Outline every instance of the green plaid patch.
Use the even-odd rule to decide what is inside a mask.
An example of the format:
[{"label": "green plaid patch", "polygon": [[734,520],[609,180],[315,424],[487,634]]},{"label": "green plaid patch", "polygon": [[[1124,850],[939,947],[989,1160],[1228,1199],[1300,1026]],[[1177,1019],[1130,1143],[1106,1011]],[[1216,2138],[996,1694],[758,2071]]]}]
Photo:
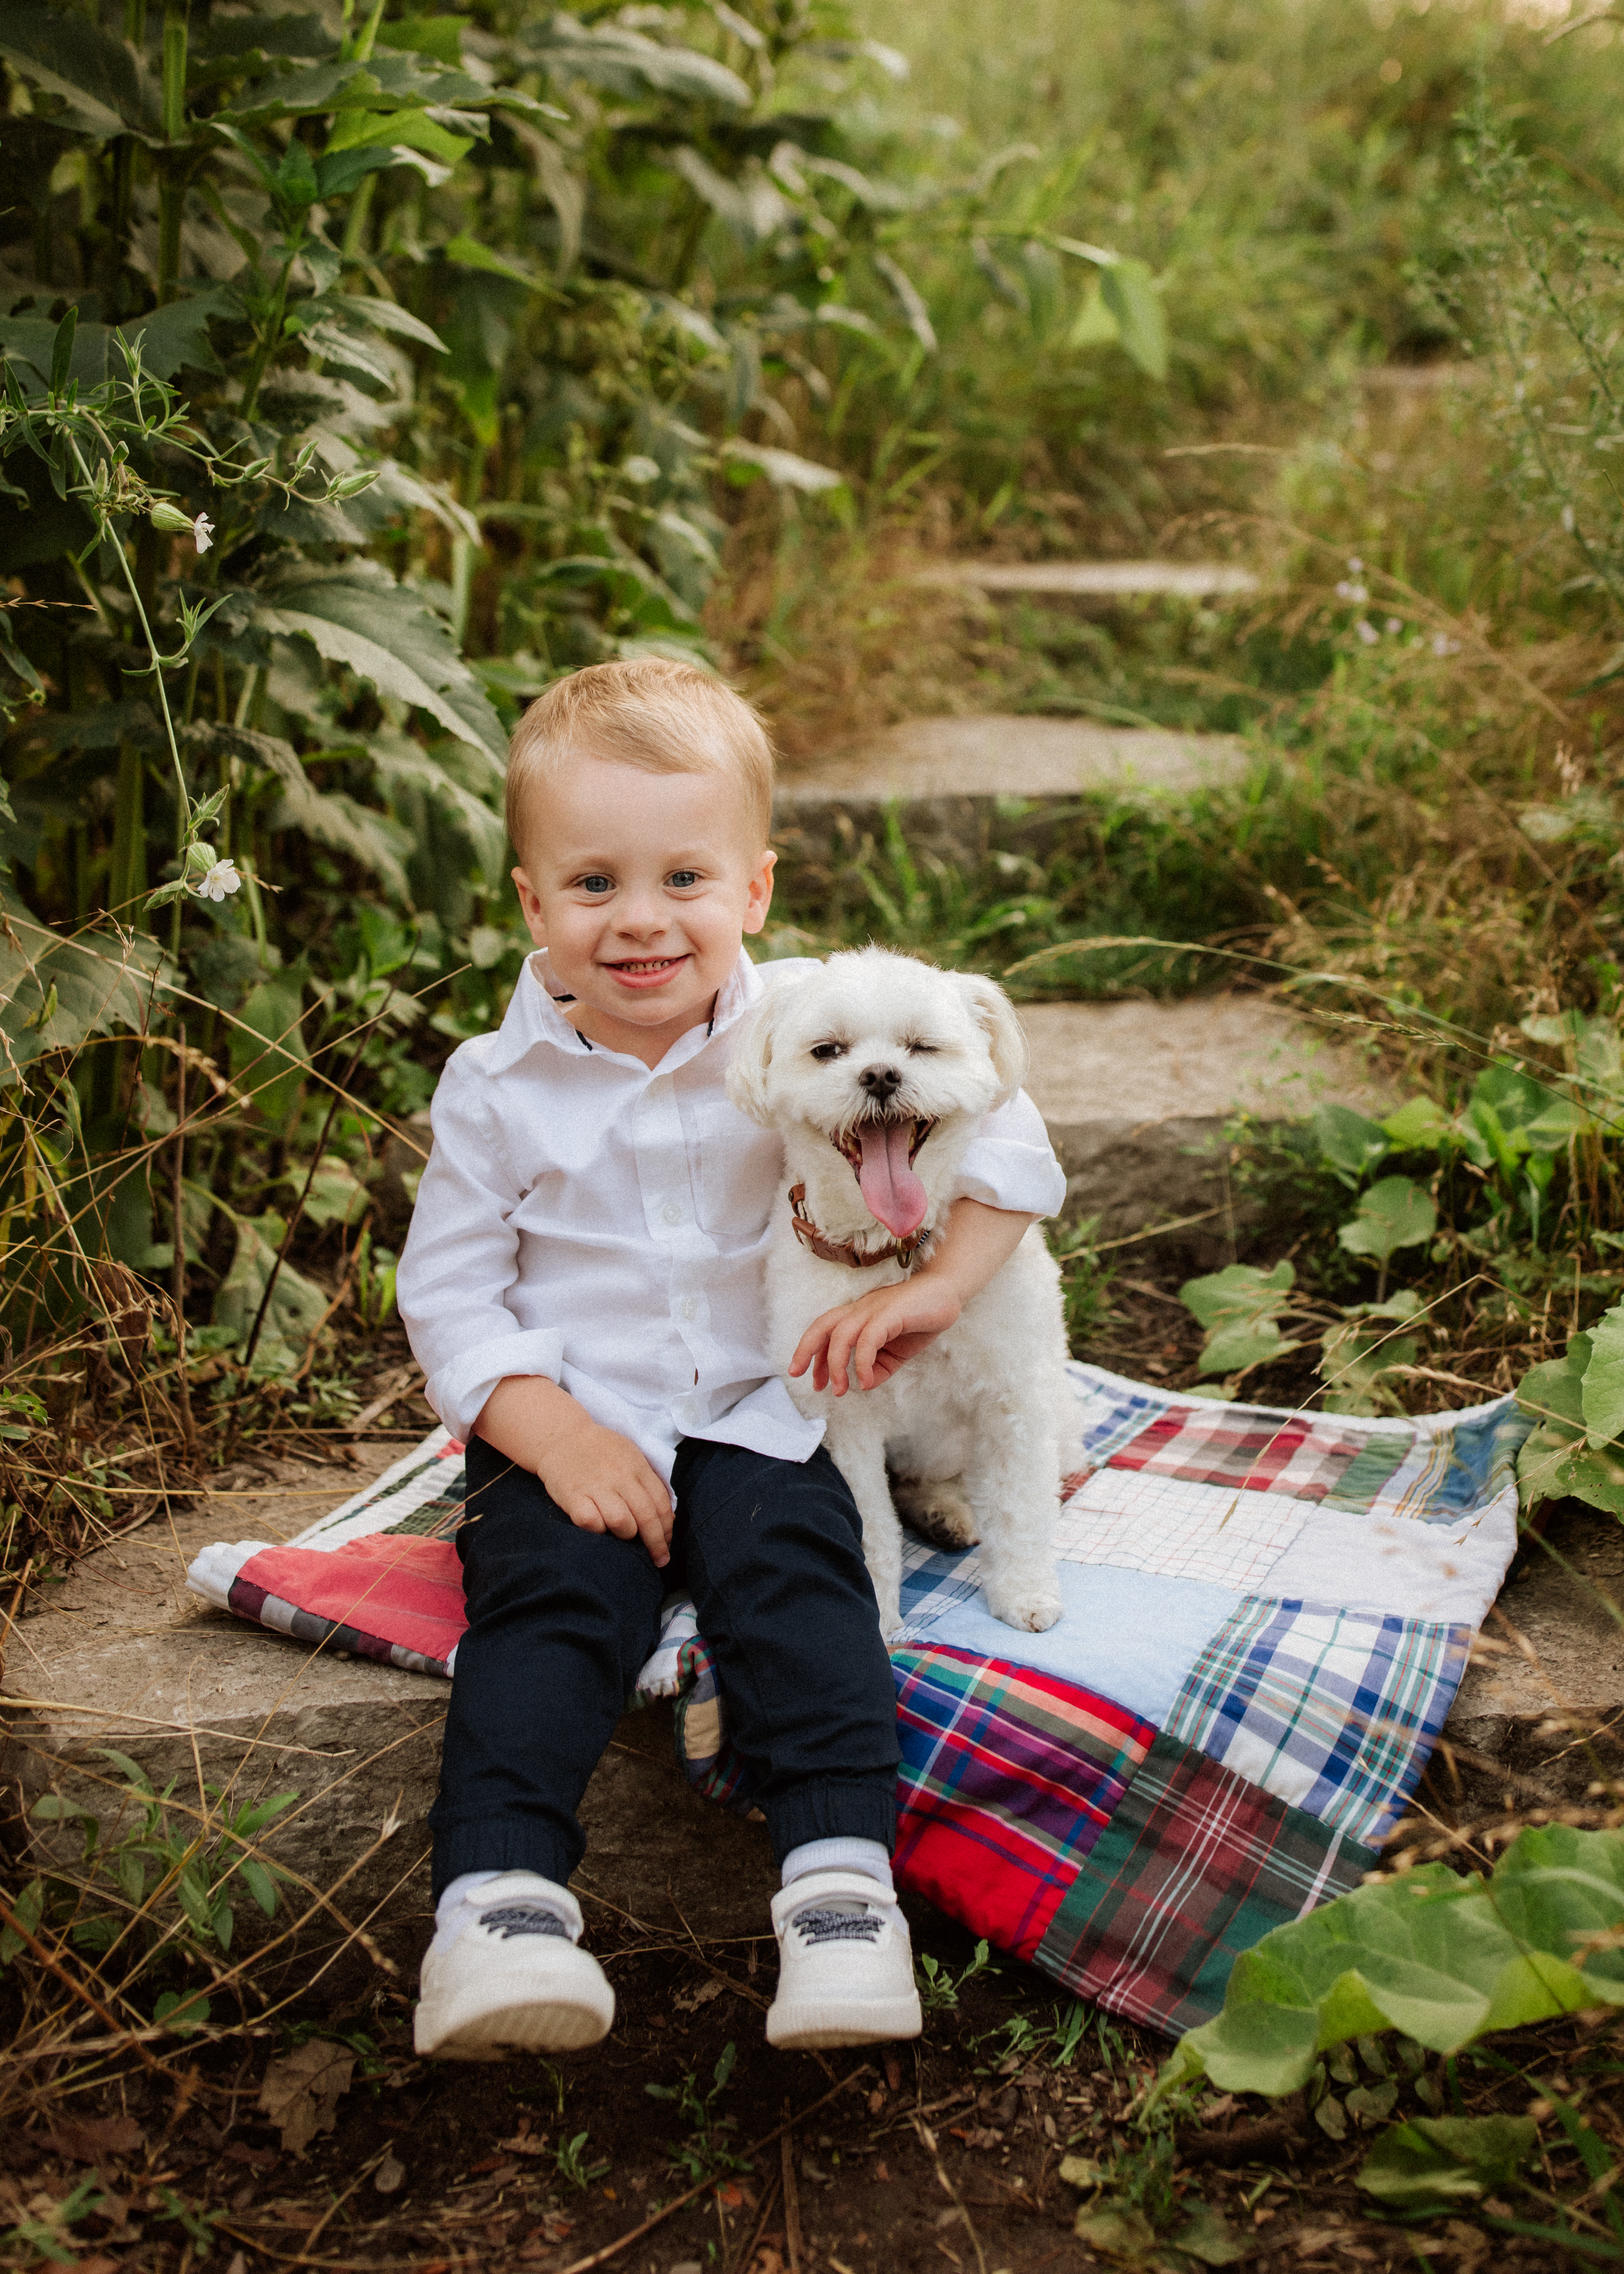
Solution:
[{"label": "green plaid patch", "polygon": [[1267,1933],[1357,1885],[1379,1860],[1368,1850],[1184,1745],[1159,1736],[1067,1893],[1035,1954],[1035,1963],[1084,1998],[1175,2035],[1211,2018],[1221,2007],[1234,1960]]}]

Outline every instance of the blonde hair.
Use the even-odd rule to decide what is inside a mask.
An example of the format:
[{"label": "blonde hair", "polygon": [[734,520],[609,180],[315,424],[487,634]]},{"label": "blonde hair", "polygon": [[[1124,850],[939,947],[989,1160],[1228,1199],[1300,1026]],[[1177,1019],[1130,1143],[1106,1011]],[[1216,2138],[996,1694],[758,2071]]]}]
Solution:
[{"label": "blonde hair", "polygon": [[581,757],[611,760],[657,773],[714,772],[729,775],[741,791],[762,847],[770,838],[774,757],[763,722],[748,700],[695,666],[659,657],[597,663],[558,680],[527,709],[510,741],[506,787],[506,817],[508,837],[523,859],[523,834],[527,804],[539,781]]}]

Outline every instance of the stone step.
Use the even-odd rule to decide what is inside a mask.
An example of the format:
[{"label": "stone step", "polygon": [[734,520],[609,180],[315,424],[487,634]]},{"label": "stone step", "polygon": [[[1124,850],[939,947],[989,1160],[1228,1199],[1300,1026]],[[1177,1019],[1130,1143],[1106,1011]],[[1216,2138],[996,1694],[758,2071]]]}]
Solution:
[{"label": "stone step", "polygon": [[1064,597],[1109,600],[1139,598],[1174,598],[1190,599],[1239,596],[1258,590],[1259,580],[1251,571],[1233,564],[1160,561],[1040,561],[1009,563],[966,561],[933,568],[921,572],[914,581],[931,586],[976,590],[991,596]]},{"label": "stone step", "polygon": [[[264,1990],[307,1977],[353,1925],[362,1925],[409,1985],[431,1928],[427,1814],[436,1789],[440,1734],[448,1694],[443,1681],[318,1653],[204,1607],[184,1590],[184,1562],[212,1538],[289,1537],[399,1451],[365,1447],[359,1472],[290,1465],[272,1493],[208,1493],[170,1526],[156,1523],[81,1562],[43,1611],[11,1629],[0,1777],[26,1804],[52,1788],[102,1818],[104,1843],[138,1817],[95,1748],[112,1747],[137,1760],[160,1791],[174,1779],[177,1804],[218,1809],[199,1783],[227,1787],[230,1804],[292,1789],[302,1797],[263,1840],[266,1854],[331,1894],[337,1914],[316,1909],[291,1958],[256,1976]],[[1624,1768],[1616,1725],[1624,1693],[1624,1633],[1597,1593],[1624,1594],[1624,1540],[1613,1520],[1566,1504],[1550,1533],[1568,1570],[1525,1544],[1450,1713],[1423,1796],[1437,1816],[1581,1802],[1592,1781]],[[777,1882],[765,1830],[694,1796],[674,1764],[669,1706],[624,1718],[582,1806],[590,1849],[574,1883],[589,1913],[598,1902],[656,1928],[719,1938],[761,1934]],[[242,1900],[234,1951],[274,1931]],[[335,1997],[372,1963],[354,1954],[324,1979]],[[34,1868],[45,1864],[57,1840],[77,1859],[78,1834],[36,1834]],[[304,1913],[311,1898],[294,1887],[275,1928]]]},{"label": "stone step", "polygon": [[[1027,1085],[1068,1176],[1069,1211],[1100,1217],[1102,1236],[1116,1237],[1225,1205],[1222,1142],[1225,1122],[1239,1108],[1266,1121],[1307,1118],[1321,1103],[1340,1102],[1378,1118],[1397,1103],[1355,1047],[1310,1019],[1261,994],[1195,997],[1175,1002],[1133,1001],[1024,1005],[1019,1012],[1033,1052]],[[1182,1236],[1198,1261],[1224,1261],[1233,1228],[1222,1216]]]},{"label": "stone step", "polygon": [[841,816],[859,830],[877,830],[886,804],[899,801],[911,842],[961,863],[982,858],[1006,802],[1064,804],[1086,795],[1164,800],[1244,779],[1252,760],[1239,738],[1227,735],[1100,726],[1067,717],[983,714],[912,719],[892,727],[867,745],[780,776],[775,794],[774,839],[792,858],[825,860],[838,857]]},{"label": "stone step", "polygon": [[[288,1540],[400,1456],[401,1442],[359,1447],[356,1469],[283,1462],[274,1485],[208,1491],[169,1523],[155,1522],[80,1562],[42,1611],[13,1625],[7,1648],[0,1782],[28,1803],[53,1786],[102,1819],[105,1841],[135,1818],[116,1772],[95,1750],[110,1746],[137,1760],[160,1791],[173,1779],[177,1804],[218,1810],[199,1795],[199,1781],[227,1788],[231,1805],[290,1790],[302,1797],[264,1838],[267,1854],[323,1890],[353,1871],[335,1900],[346,1922],[366,1924],[395,1962],[413,1974],[431,1922],[428,1813],[437,1789],[440,1731],[450,1690],[443,1679],[319,1652],[205,1606],[184,1588],[185,1565],[214,1540]],[[702,1935],[760,1933],[777,1879],[765,1830],[694,1796],[676,1766],[669,1706],[627,1715],[581,1809],[590,1845],[576,1890],[652,1924],[675,1929],[678,1909]],[[299,1963],[341,1939],[344,1927],[320,1910],[299,1943]],[[238,1932],[271,1932],[246,1898],[237,1907]],[[297,1917],[310,1901],[294,1888],[289,1908]],[[393,1815],[398,1827],[379,1846],[380,1829]]]}]

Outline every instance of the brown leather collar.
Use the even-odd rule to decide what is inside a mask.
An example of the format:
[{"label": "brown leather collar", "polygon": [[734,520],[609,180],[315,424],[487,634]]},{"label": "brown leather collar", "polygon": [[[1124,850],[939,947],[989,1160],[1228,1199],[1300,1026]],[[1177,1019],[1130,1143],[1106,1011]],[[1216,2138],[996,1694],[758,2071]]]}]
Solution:
[{"label": "brown leather collar", "polygon": [[806,1185],[800,1183],[789,1190],[793,1231],[804,1246],[819,1259],[858,1269],[870,1268],[894,1258],[907,1270],[911,1269],[931,1234],[923,1230],[905,1239],[893,1239],[874,1251],[860,1252],[853,1239],[834,1243],[820,1231],[806,1209]]}]

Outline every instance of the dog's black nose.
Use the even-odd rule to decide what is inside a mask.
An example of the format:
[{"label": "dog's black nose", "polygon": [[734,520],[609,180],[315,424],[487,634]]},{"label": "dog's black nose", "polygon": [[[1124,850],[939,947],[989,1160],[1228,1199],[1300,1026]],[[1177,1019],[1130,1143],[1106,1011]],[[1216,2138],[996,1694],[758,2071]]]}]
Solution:
[{"label": "dog's black nose", "polygon": [[886,1104],[901,1087],[902,1077],[897,1069],[889,1065],[866,1067],[859,1077],[861,1086],[876,1103]]}]

